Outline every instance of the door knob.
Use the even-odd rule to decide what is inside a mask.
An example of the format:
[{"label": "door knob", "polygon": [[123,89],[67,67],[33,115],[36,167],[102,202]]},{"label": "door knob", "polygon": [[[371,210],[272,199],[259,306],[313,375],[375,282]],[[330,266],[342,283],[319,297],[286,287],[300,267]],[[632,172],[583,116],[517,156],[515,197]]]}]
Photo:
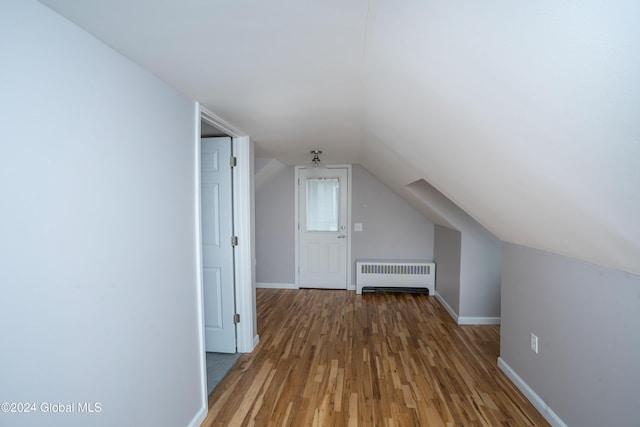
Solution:
[{"label": "door knob", "polygon": [[343,234],[340,235],[336,237],[339,239],[343,239],[347,237]]}]

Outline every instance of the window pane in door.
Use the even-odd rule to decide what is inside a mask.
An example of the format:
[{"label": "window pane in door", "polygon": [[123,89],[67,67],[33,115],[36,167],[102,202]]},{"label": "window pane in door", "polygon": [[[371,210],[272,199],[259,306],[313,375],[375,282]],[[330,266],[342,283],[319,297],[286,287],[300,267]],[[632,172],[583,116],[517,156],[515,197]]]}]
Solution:
[{"label": "window pane in door", "polygon": [[339,223],[339,178],[307,178],[306,183],[306,231],[326,231],[334,232],[338,231]]}]

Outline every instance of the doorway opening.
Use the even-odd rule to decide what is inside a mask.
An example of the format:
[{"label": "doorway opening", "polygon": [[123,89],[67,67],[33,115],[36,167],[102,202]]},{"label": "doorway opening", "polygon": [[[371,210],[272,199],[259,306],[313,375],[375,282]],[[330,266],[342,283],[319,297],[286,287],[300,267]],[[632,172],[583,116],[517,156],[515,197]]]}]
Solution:
[{"label": "doorway opening", "polygon": [[[205,324],[213,322],[223,326],[231,324],[233,333],[230,348],[222,351],[229,351],[232,358],[231,366],[240,353],[251,352],[259,341],[255,316],[255,268],[253,264],[255,235],[253,223],[253,148],[249,137],[245,134],[200,106],[196,105],[199,112],[196,124],[198,131],[196,142],[195,164],[196,200],[197,257],[202,320],[199,326],[202,355],[201,359],[202,387],[205,398],[209,393],[207,373],[215,377],[220,376],[207,367],[207,352],[205,336],[207,329]],[[226,208],[217,207],[221,214],[231,218],[233,234],[223,237],[221,232],[212,232],[211,227],[215,229],[221,226],[214,220],[204,218],[203,210],[213,206],[205,206],[208,202],[203,193],[204,183],[211,184],[215,182],[206,182],[203,176],[204,172],[213,172],[214,163],[218,168],[229,169],[233,163],[231,172],[232,188],[229,184],[229,197],[232,201]],[[232,302],[220,305],[231,310],[205,310],[205,294],[217,294],[223,287],[206,285],[204,276],[207,274],[214,277],[213,283],[220,282],[214,269],[205,272],[205,258],[209,255],[204,246],[211,243],[221,247],[230,248],[233,252],[232,260],[224,261],[221,266],[231,270],[233,288],[231,292]],[[211,149],[205,154],[203,140],[221,138],[228,139],[226,144],[237,161],[232,163],[227,154],[219,154],[216,149]],[[228,186],[222,183],[216,191],[213,185],[206,189],[209,195]],[[207,242],[203,235],[207,234]]]},{"label": "doorway opening", "polygon": [[351,215],[351,165],[337,165],[321,168],[312,168],[299,166],[295,167],[296,192],[295,197],[296,212],[295,223],[295,243],[296,285],[300,288],[351,289],[351,235],[350,231]]},{"label": "doorway opening", "polygon": [[232,244],[233,228],[233,184],[231,166],[228,159],[232,157],[232,144],[231,137],[225,135],[209,123],[201,121],[200,160],[201,235],[202,255],[202,273],[204,316],[204,333],[206,356],[206,382],[208,395],[226,374],[237,358],[237,346],[236,325],[232,320],[236,314],[234,268],[234,252]]}]

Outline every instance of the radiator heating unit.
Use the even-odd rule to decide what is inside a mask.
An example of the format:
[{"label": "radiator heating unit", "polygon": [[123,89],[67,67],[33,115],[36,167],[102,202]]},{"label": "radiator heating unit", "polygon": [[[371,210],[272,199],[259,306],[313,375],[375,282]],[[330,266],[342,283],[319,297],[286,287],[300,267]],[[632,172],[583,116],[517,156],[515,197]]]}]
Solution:
[{"label": "radiator heating unit", "polygon": [[430,295],[434,295],[435,289],[435,263],[426,261],[390,261],[368,260],[358,260],[356,263],[356,285],[357,295],[366,292],[391,291],[404,291],[428,293]]}]

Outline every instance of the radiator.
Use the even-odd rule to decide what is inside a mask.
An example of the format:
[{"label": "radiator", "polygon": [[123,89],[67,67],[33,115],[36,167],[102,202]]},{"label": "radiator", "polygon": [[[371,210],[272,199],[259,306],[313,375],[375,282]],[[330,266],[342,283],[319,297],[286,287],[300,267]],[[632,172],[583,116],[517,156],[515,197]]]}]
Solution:
[{"label": "radiator", "polygon": [[392,261],[358,260],[356,263],[356,284],[357,294],[364,292],[383,290],[408,290],[426,292],[430,295],[434,295],[435,289],[435,263],[426,261]]}]

